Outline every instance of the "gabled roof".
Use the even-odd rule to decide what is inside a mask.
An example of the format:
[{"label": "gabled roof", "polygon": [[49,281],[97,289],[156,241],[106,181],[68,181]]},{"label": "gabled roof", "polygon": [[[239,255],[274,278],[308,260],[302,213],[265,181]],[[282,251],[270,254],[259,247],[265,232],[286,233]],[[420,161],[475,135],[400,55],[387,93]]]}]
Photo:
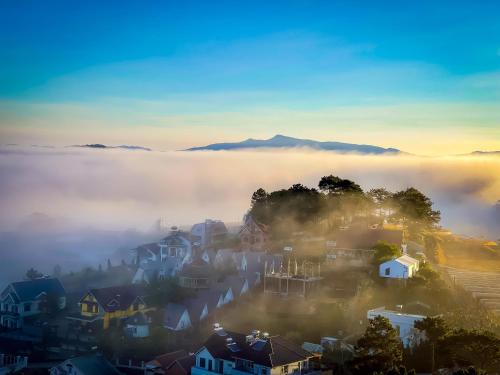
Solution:
[{"label": "gabled roof", "polygon": [[187,311],[187,307],[185,305],[177,303],[168,303],[167,307],[165,308],[164,317],[164,321],[163,321],[166,326],[170,328],[176,328],[181,318],[185,311]]},{"label": "gabled roof", "polygon": [[229,286],[227,287],[231,287],[232,290],[235,295],[235,297],[240,295],[241,292],[243,287],[247,281],[246,278],[235,275],[231,275],[226,277],[223,283],[223,284]]},{"label": "gabled roof", "polygon": [[10,290],[14,291],[13,298],[18,300],[15,302],[20,302],[36,300],[38,298],[44,293],[60,297],[65,295],[65,291],[60,281],[56,278],[41,278],[37,279],[11,283],[2,293],[2,299],[9,293]]},{"label": "gabled roof", "polygon": [[142,245],[133,250],[137,253],[137,255],[144,257],[149,257],[151,252],[152,253],[156,255],[160,254],[160,246],[156,243],[151,243]]},{"label": "gabled roof", "polygon": [[419,262],[418,260],[411,257],[407,255],[404,255],[400,257],[395,260],[406,265],[411,265],[418,264]]},{"label": "gabled roof", "polygon": [[191,369],[195,364],[196,360],[196,356],[192,355],[187,355],[187,356],[180,358],[170,365],[166,372],[165,373],[169,375],[190,375],[191,373]]},{"label": "gabled roof", "polygon": [[266,234],[268,231],[268,226],[265,225],[258,222],[250,215],[245,215],[244,220],[243,226],[241,228],[239,232],[240,234],[244,231],[246,230],[253,234],[257,231],[260,231]]},{"label": "gabled roof", "polygon": [[160,245],[175,246],[183,246],[187,247],[191,246],[191,242],[189,241],[190,235],[186,233],[180,231],[176,231],[171,233],[166,237],[160,241]]},{"label": "gabled roof", "polygon": [[[236,358],[247,360],[263,366],[271,368],[305,360],[314,356],[300,347],[278,336],[270,337],[266,339],[258,340],[253,343],[248,343],[244,334],[226,331],[219,331],[212,334],[205,343],[204,346],[211,354],[215,358],[223,359],[232,361]],[[233,343],[235,343],[233,350],[227,345],[227,338],[231,338]]]},{"label": "gabled roof", "polygon": [[205,289],[201,290],[197,290],[197,297],[195,298],[198,298],[203,301],[206,302],[208,309],[209,314],[213,312],[217,307],[217,305],[222,298],[223,300],[223,294],[224,293],[219,290],[213,289]]},{"label": "gabled roof", "polygon": [[403,256],[389,260],[380,264],[381,267],[390,263],[394,262],[399,264],[405,267],[409,267],[413,265],[418,265],[419,261],[406,255],[403,255]]},{"label": "gabled roof", "polygon": [[126,310],[137,300],[143,302],[144,291],[141,285],[133,284],[131,285],[127,285],[110,287],[90,290],[89,293],[94,296],[101,307],[106,311]]},{"label": "gabled roof", "polygon": [[187,299],[189,300],[185,300],[183,304],[185,305],[187,309],[192,323],[194,324],[199,322],[200,320],[201,315],[206,305],[208,311],[208,301],[202,296],[196,296],[198,297]]},{"label": "gabled roof", "polygon": [[148,365],[157,366],[155,367],[160,367],[165,370],[177,360],[188,355],[186,351],[182,349],[183,350],[179,350],[161,355],[154,358],[152,361],[148,362]]}]

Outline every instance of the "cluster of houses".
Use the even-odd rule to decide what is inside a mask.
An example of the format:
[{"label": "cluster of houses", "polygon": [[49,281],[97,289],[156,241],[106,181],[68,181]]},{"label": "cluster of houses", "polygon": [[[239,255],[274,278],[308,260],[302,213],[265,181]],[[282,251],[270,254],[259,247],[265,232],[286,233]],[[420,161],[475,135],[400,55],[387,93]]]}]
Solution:
[{"label": "cluster of houses", "polygon": [[[63,314],[64,326],[76,333],[72,336],[66,334],[64,348],[78,352],[92,351],[94,347],[93,334],[112,328],[120,329],[131,338],[148,338],[153,323],[172,331],[183,331],[213,319],[219,310],[241,298],[265,281],[267,271],[283,268],[284,257],[288,257],[288,268],[295,249],[287,245],[280,254],[271,254],[268,250],[269,242],[268,229],[247,215],[238,233],[239,246],[228,248],[222,246],[228,236],[228,230],[223,222],[216,220],[207,220],[192,227],[189,232],[173,227],[168,235],[159,241],[139,246],[132,251],[135,272],[129,284],[90,289],[78,298],[78,309],[66,309],[66,293],[58,278],[47,277],[11,283],[0,293],[0,329],[9,332],[14,331],[16,339],[33,337],[33,327],[37,325],[39,333],[47,331],[47,323],[40,317]],[[217,325],[213,334],[198,352],[191,354],[181,351],[166,354],[140,366],[144,373],[180,375],[210,375],[221,374],[248,375],[299,374],[314,372],[308,363],[314,356],[311,352],[279,338],[256,331],[249,335],[228,332]],[[404,255],[380,264],[379,276],[383,278],[404,279],[413,277],[419,269],[419,261],[409,256],[402,232],[397,230],[385,230],[377,227],[360,229],[341,228],[332,239],[307,239],[306,247],[317,242],[324,250],[326,265],[355,267],[371,264],[374,253],[372,248],[379,240],[399,245]],[[111,365],[103,356],[87,355],[82,357],[72,358],[50,369],[50,375],[100,373],[119,373],[117,364]],[[415,315],[379,308],[368,311],[368,318],[380,315],[387,317],[397,330],[404,345],[409,347],[422,338],[411,328],[416,320],[423,319],[424,315]],[[147,285],[168,279],[191,291],[185,299],[165,302],[160,306],[151,303]],[[26,358],[17,356],[9,362],[23,365]],[[0,353],[0,360],[7,358]]]},{"label": "cluster of houses", "polygon": [[114,375],[129,373],[132,367],[137,373],[148,375],[158,374],[179,375],[265,375],[280,374],[301,375],[306,374],[317,375],[321,373],[318,354],[310,352],[295,344],[279,336],[274,336],[255,330],[248,334],[227,331],[220,324],[214,324],[213,332],[199,349],[192,353],[183,350],[179,350],[161,355],[148,362],[135,365],[109,361],[100,354],[93,354],[71,358],[49,369],[50,375]]}]

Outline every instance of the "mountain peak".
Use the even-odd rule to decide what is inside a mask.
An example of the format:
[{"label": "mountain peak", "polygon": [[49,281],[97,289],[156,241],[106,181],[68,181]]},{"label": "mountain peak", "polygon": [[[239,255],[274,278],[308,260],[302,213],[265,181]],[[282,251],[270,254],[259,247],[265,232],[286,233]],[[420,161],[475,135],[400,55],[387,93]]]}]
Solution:
[{"label": "mountain peak", "polygon": [[342,153],[379,154],[397,154],[402,151],[394,148],[387,148],[371,145],[343,143],[341,142],[326,142],[304,139],[295,138],[279,134],[277,134],[271,138],[264,140],[253,139],[251,138],[241,142],[227,143],[217,143],[204,146],[190,148],[185,151],[213,150],[211,151],[265,148],[276,149],[307,148],[315,150],[319,150],[332,151]]}]

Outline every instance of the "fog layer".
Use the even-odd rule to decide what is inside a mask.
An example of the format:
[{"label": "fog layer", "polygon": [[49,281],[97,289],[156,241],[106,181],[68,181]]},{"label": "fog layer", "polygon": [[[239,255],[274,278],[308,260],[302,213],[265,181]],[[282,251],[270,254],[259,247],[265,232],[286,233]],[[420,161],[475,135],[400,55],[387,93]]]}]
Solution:
[{"label": "fog layer", "polygon": [[365,189],[384,186],[393,191],[414,186],[430,196],[442,214],[442,224],[458,232],[500,237],[499,224],[492,219],[492,206],[500,197],[500,157],[462,157],[430,158],[410,156],[372,156],[348,155],[300,150],[281,151],[217,152],[150,152],[117,150],[29,149],[9,147],[0,150],[0,230],[15,230],[27,215],[37,211],[59,219],[65,225],[69,223],[107,230],[130,228],[149,229],[155,220],[162,216],[170,224],[189,224],[209,217],[238,222],[248,208],[251,193],[260,187],[269,190],[286,187],[296,182],[315,187],[321,176],[331,174],[355,180]]}]

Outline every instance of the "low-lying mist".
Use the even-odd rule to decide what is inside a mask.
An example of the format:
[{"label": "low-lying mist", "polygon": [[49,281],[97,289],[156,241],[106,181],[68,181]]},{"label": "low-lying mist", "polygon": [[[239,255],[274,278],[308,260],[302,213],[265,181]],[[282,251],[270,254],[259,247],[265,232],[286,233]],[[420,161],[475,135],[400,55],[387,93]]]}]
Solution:
[{"label": "low-lying mist", "polygon": [[348,155],[300,150],[279,151],[211,152],[157,152],[81,149],[43,149],[8,147],[0,150],[0,232],[0,254],[5,261],[0,266],[0,284],[10,279],[20,278],[28,267],[34,266],[44,272],[51,272],[55,264],[60,264],[66,271],[103,264],[109,256],[116,262],[128,255],[127,251],[142,242],[155,240],[161,235],[152,231],[154,222],[161,217],[170,225],[187,225],[208,218],[216,218],[231,222],[239,222],[249,206],[251,194],[260,187],[270,191],[297,183],[315,187],[322,176],[332,174],[355,180],[365,189],[384,186],[393,191],[411,186],[416,187],[432,198],[437,209],[442,210],[442,224],[460,233],[488,236],[495,239],[500,237],[499,219],[494,217],[493,205],[500,197],[500,157],[465,157],[431,158],[408,156],[372,156]]},{"label": "low-lying mist", "polygon": [[321,176],[331,174],[355,180],[365,189],[383,186],[393,190],[414,186],[430,196],[442,214],[442,224],[458,232],[479,235],[500,236],[497,223],[490,217],[493,205],[500,197],[500,157],[459,157],[431,158],[411,156],[377,156],[341,155],[332,153],[297,150],[284,151],[206,152],[153,152],[110,150],[74,150],[70,149],[32,150],[8,148],[0,151],[0,230],[16,230],[27,215],[39,212],[58,218],[63,227],[70,224],[108,230],[129,228],[150,229],[155,220],[162,216],[171,225],[188,224],[211,217],[233,222],[239,221],[248,208],[251,194],[260,187],[270,190],[287,187],[296,182],[315,187]]}]

